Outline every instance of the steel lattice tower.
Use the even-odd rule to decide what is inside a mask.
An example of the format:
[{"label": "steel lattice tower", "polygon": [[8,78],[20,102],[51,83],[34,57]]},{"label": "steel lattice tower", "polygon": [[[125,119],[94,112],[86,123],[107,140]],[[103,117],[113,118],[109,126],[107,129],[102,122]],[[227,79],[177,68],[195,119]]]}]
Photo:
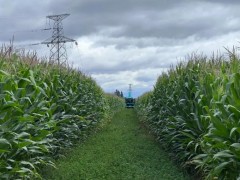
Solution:
[{"label": "steel lattice tower", "polygon": [[47,46],[51,45],[50,49],[50,53],[49,62],[57,64],[56,63],[61,66],[67,66],[68,64],[67,59],[68,61],[67,54],[65,43],[68,42],[75,42],[75,40],[69,38],[64,36],[64,34],[62,20],[69,16],[71,14],[61,14],[59,15],[54,15],[46,16],[46,18],[48,18],[54,21],[53,28],[52,37],[42,42],[42,44],[47,44]]},{"label": "steel lattice tower", "polygon": [[132,96],[132,84],[129,84],[128,97],[131,98]]}]

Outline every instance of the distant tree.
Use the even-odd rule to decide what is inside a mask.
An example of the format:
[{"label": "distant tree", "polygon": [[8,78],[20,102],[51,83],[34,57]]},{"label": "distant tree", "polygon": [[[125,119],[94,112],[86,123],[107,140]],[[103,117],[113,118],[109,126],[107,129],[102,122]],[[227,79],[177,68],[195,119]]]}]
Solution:
[{"label": "distant tree", "polygon": [[123,99],[124,95],[123,97],[123,92],[121,91],[120,95]]},{"label": "distant tree", "polygon": [[117,88],[114,94],[117,96],[120,96],[120,92]]},{"label": "distant tree", "polygon": [[114,94],[119,97],[123,97],[123,94],[121,90],[120,92],[117,88],[115,92],[114,93]]}]

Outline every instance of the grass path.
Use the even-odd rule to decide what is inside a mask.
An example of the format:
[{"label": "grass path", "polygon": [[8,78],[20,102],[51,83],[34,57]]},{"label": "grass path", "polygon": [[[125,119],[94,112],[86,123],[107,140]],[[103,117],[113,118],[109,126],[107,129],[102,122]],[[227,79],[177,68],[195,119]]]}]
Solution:
[{"label": "grass path", "polygon": [[102,130],[88,139],[84,144],[76,148],[68,154],[66,158],[62,158],[56,162],[58,170],[49,170],[45,177],[46,179],[67,180],[79,180],[84,179],[103,180],[107,179],[112,180],[130,180],[134,179],[141,180],[182,180],[187,179],[169,159],[166,153],[162,151],[154,140],[152,136],[148,135],[147,131],[141,127],[138,121],[134,110],[126,109],[116,114],[111,123]]}]

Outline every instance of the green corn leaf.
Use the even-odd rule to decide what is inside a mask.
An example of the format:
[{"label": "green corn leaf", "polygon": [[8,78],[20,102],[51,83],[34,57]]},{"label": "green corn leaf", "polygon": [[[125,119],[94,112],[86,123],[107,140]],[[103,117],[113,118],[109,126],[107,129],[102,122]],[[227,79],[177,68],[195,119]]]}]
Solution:
[{"label": "green corn leaf", "polygon": [[25,161],[21,161],[20,164],[25,165],[27,165],[33,169],[35,169],[35,167],[32,163]]},{"label": "green corn leaf", "polygon": [[37,141],[41,141],[42,140],[47,136],[53,132],[46,130],[42,129],[44,130],[40,130],[40,133],[34,137],[32,137],[32,140]]},{"label": "green corn leaf", "polygon": [[31,81],[29,79],[25,78],[21,78],[18,83],[18,87],[21,88],[25,88],[27,84],[31,83]]},{"label": "green corn leaf", "polygon": [[235,88],[233,83],[230,85],[230,89],[232,94],[235,101],[238,101],[239,97],[236,89]]},{"label": "green corn leaf", "polygon": [[23,97],[19,100],[24,100],[28,102],[32,105],[32,102],[30,98],[28,97]]},{"label": "green corn leaf", "polygon": [[0,94],[0,100],[4,99],[6,95],[4,94]]},{"label": "green corn leaf", "polygon": [[234,157],[234,154],[233,156],[229,150],[223,150],[225,151],[221,151],[217,153],[213,156],[214,159],[221,158],[230,158]]},{"label": "green corn leaf", "polygon": [[36,86],[36,83],[33,72],[32,70],[29,70],[30,76],[29,77],[34,86]]},{"label": "green corn leaf", "polygon": [[196,156],[192,159],[204,159],[209,155],[207,154],[200,154]]},{"label": "green corn leaf", "polygon": [[10,74],[5,71],[1,70],[0,69],[0,74],[7,76],[10,76]]},{"label": "green corn leaf", "polygon": [[39,146],[43,152],[48,153],[49,151],[48,147],[45,145],[39,145]]},{"label": "green corn leaf", "polygon": [[191,139],[191,140],[196,138],[189,132],[180,131],[181,134]]},{"label": "green corn leaf", "polygon": [[26,132],[23,132],[19,134],[14,138],[19,139],[26,138],[30,138],[32,136],[30,134]]},{"label": "green corn leaf", "polygon": [[221,132],[222,136],[225,137],[223,136],[228,137],[229,135],[228,130],[224,124],[224,123],[220,121],[218,117],[213,117],[212,115],[211,121],[216,129],[220,132]]},{"label": "green corn leaf", "polygon": [[35,94],[35,87],[32,85],[27,85],[25,89],[26,89],[26,93],[28,97],[33,97],[34,99],[35,95],[34,92]]},{"label": "green corn leaf", "polygon": [[42,152],[41,149],[37,146],[33,146],[35,147],[28,148],[28,151],[34,154],[44,154],[43,150]]},{"label": "green corn leaf", "polygon": [[220,174],[222,170],[223,171],[231,162],[232,164],[232,161],[227,161],[229,162],[224,162],[220,164],[214,168],[214,173],[216,174]]},{"label": "green corn leaf", "polygon": [[[1,147],[0,147],[0,153],[7,153],[11,151],[5,149],[1,149]],[[1,146],[1,145],[0,145]]]},{"label": "green corn leaf", "polygon": [[240,151],[240,143],[234,143],[230,146],[233,147],[239,151]]},{"label": "green corn leaf", "polygon": [[0,149],[3,150],[9,150],[7,149],[12,148],[12,146],[10,142],[6,139],[2,138],[0,138]]},{"label": "green corn leaf", "polygon": [[19,168],[21,169],[16,171],[18,173],[25,173],[23,174],[28,173],[29,173],[33,174],[32,170],[28,168],[22,167],[23,168]]},{"label": "green corn leaf", "polygon": [[233,127],[230,132],[230,136],[228,137],[232,138],[234,133],[237,132],[239,135],[240,133],[240,127]]},{"label": "green corn leaf", "polygon": [[28,114],[24,114],[23,116],[18,118],[20,122],[34,122],[34,117]]},{"label": "green corn leaf", "polygon": [[44,117],[44,114],[40,114],[40,112],[38,113],[33,113],[31,114],[35,116],[36,117],[40,117],[38,118]]},{"label": "green corn leaf", "polygon": [[237,108],[232,105],[228,105],[227,108],[232,114],[233,112],[235,116],[239,119],[240,117],[240,112]]},{"label": "green corn leaf", "polygon": [[48,97],[45,91],[39,86],[37,86],[37,89],[46,97]]},{"label": "green corn leaf", "polygon": [[32,141],[24,141],[26,142],[21,142],[17,143],[17,147],[20,149],[29,145],[33,143],[35,141],[30,142]]}]

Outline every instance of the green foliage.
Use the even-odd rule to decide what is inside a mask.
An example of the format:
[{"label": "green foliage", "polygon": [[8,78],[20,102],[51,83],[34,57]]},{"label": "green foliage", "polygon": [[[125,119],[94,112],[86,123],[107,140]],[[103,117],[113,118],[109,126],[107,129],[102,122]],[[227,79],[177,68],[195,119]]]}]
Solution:
[{"label": "green foliage", "polygon": [[144,122],[147,120],[146,116],[147,117],[150,110],[151,105],[150,102],[152,96],[152,92],[148,92],[144,93],[141,97],[137,99],[136,104],[136,106],[135,104],[137,110],[138,116],[140,119],[140,121]]},{"label": "green foliage", "polygon": [[81,146],[73,149],[70,153],[67,158],[60,158],[56,163],[57,169],[48,168],[44,174],[44,178],[51,180],[55,179],[57,180],[61,179],[68,180],[91,179],[102,179],[106,180],[125,179],[123,180],[139,179],[154,180],[152,179],[169,180],[181,180],[188,179],[169,159],[168,155],[159,148],[158,144],[154,141],[153,137],[149,135],[145,128],[139,124],[135,111],[132,109],[124,109],[116,113],[111,123],[110,123],[96,135],[90,137],[88,141]]},{"label": "green foliage", "polygon": [[[106,97],[102,90],[91,78],[86,76],[75,70],[68,69],[63,67],[57,67],[36,61],[30,63],[27,58],[21,60],[18,55],[13,55],[9,59],[1,58],[0,63],[1,67],[0,72],[0,179],[25,179],[40,178],[39,169],[46,165],[55,166],[51,161],[51,157],[58,157],[62,150],[71,147],[82,140],[99,122],[108,117],[115,111],[110,111],[109,104],[110,100],[106,100]],[[112,101],[116,100],[112,97]]]},{"label": "green foliage", "polygon": [[112,115],[121,110],[125,107],[125,102],[123,98],[116,95],[107,93],[106,96],[107,103],[109,106],[109,110],[113,112],[115,113],[111,113]]},{"label": "green foliage", "polygon": [[165,148],[171,152],[172,156],[184,166],[190,170],[198,169],[205,178],[210,179],[218,178],[219,179],[235,179],[240,178],[240,107],[240,61],[234,53],[230,53],[230,60],[225,60],[219,57],[214,57],[210,60],[205,57],[192,56],[187,63],[181,63],[160,76],[152,93],[146,94],[139,98],[137,107],[138,111],[148,124],[151,129],[156,135],[159,141]]}]

